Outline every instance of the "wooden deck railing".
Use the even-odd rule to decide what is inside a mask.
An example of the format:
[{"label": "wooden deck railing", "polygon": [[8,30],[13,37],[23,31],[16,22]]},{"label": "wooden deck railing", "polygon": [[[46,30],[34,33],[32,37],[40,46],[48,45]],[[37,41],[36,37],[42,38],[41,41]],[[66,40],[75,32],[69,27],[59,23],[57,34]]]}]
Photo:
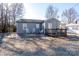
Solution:
[{"label": "wooden deck railing", "polygon": [[45,29],[45,33],[46,35],[55,36],[67,36],[67,29],[60,29],[56,28],[58,29]]}]

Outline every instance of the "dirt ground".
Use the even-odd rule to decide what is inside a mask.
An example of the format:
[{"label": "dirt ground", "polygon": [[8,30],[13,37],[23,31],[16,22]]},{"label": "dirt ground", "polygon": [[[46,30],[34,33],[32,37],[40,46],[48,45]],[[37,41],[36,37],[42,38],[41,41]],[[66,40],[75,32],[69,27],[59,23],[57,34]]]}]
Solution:
[{"label": "dirt ground", "polygon": [[79,55],[79,37],[74,36],[62,37],[58,37],[58,38],[46,36],[32,37],[25,37],[27,38],[23,37],[22,37],[18,35],[15,33],[6,35],[2,38],[0,36],[1,41],[2,41],[0,45],[0,55],[3,56],[75,56]]}]

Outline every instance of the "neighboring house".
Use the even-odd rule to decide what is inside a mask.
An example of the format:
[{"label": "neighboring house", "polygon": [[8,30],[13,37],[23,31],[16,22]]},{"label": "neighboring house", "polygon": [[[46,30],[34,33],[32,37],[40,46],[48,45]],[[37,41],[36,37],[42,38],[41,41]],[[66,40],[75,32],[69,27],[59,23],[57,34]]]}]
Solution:
[{"label": "neighboring house", "polygon": [[39,20],[27,19],[21,19],[17,21],[16,22],[17,33],[24,33],[28,34],[35,33],[40,33],[41,32],[43,28],[42,25],[44,22],[43,20]]},{"label": "neighboring house", "polygon": [[66,29],[66,23],[65,22],[61,22],[60,25],[61,30],[62,29]]},{"label": "neighboring house", "polygon": [[67,32],[70,34],[79,34],[79,24],[75,24],[71,23],[72,24],[67,24],[66,27],[68,30]]},{"label": "neighboring house", "polygon": [[[28,33],[26,34],[31,33],[36,33],[34,34],[39,33],[43,33],[43,34],[47,32],[47,31],[45,30],[50,29],[50,30],[60,28],[60,21],[59,20],[54,18],[49,18],[51,19],[44,20],[40,20],[26,19],[21,19],[17,21],[16,22],[17,33]],[[56,32],[55,30],[54,32]]]}]

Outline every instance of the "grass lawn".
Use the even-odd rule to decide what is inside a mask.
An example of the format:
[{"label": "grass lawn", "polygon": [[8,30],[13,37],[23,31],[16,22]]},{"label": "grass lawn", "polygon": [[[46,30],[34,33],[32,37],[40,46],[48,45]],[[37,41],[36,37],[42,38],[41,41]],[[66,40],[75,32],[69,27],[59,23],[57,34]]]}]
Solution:
[{"label": "grass lawn", "polygon": [[61,37],[57,38],[45,36],[35,37],[29,37],[25,38],[24,36],[24,38],[20,36],[15,33],[11,33],[13,34],[10,34],[6,36],[5,35],[2,39],[1,37],[2,41],[2,42],[0,46],[0,55],[7,55],[5,56],[10,55],[15,56],[13,55],[18,56],[72,56],[79,55],[79,38],[77,37],[69,37],[71,36],[65,37]]}]

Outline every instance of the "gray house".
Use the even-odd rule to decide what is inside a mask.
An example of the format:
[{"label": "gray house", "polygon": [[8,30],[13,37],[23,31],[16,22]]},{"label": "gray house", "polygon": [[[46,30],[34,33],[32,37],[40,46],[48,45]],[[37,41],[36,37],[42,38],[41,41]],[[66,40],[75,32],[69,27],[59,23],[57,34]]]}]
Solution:
[{"label": "gray house", "polygon": [[43,26],[41,25],[45,22],[43,20],[39,20],[27,19],[21,19],[17,21],[16,20],[16,25],[17,31],[16,29],[17,33],[24,33],[28,34],[37,33],[41,33],[43,30]]},{"label": "gray house", "polygon": [[46,32],[47,34],[50,33],[56,33],[57,31],[55,30],[60,28],[60,21],[58,19],[54,18],[50,18],[46,20],[45,21],[45,28],[44,26],[45,30],[45,34]]},{"label": "gray house", "polygon": [[[16,29],[17,33],[27,33],[25,34],[32,33],[36,33],[34,34],[39,33],[43,33],[43,34],[47,32],[47,29],[55,29],[60,27],[60,21],[59,20],[54,18],[49,18],[51,19],[44,20],[40,20],[26,19],[21,19],[17,21],[16,22],[16,27],[17,31]],[[54,32],[55,32],[55,31],[54,30]]]},{"label": "gray house", "polygon": [[58,19],[54,18],[50,18],[46,20],[45,21],[45,29],[55,29],[60,27],[60,21]]}]

